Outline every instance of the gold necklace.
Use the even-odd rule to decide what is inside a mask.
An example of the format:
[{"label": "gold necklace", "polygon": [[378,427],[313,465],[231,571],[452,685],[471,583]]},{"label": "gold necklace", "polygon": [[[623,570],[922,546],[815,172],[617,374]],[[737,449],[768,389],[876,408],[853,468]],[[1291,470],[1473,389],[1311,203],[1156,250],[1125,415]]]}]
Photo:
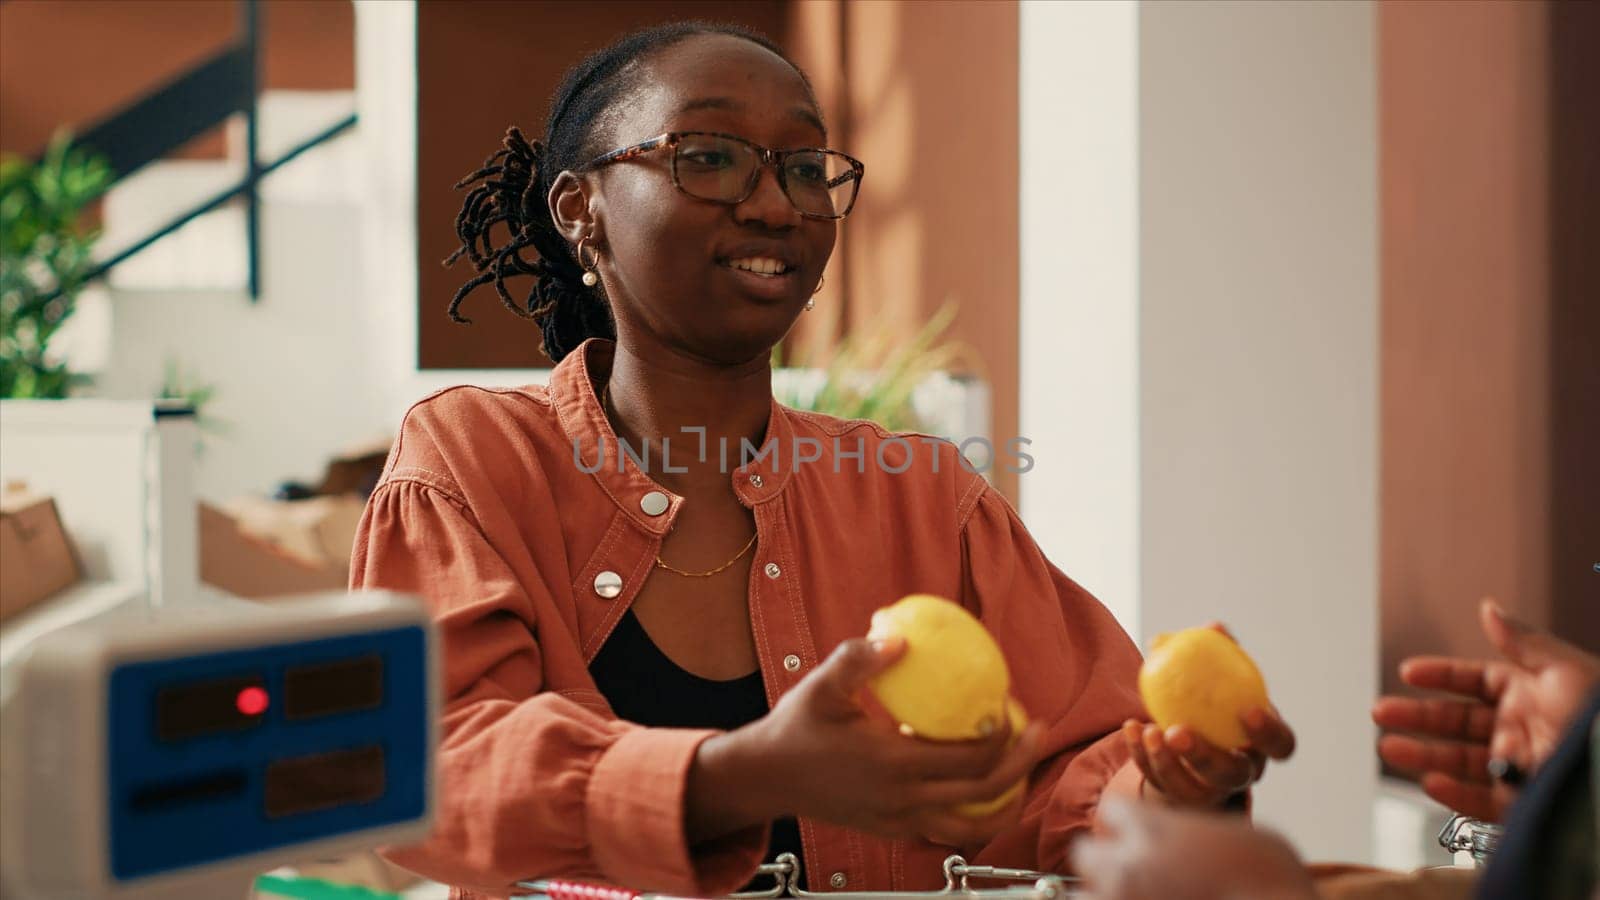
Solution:
[{"label": "gold necklace", "polygon": [[656,566],[678,575],[690,577],[708,577],[716,574],[728,568],[745,555],[756,542],[757,534],[752,534],[750,539],[737,555],[720,566],[705,572],[690,572],[676,568],[664,562],[658,553],[656,557]]},{"label": "gold necklace", "polygon": [[[744,547],[732,558],[720,566],[704,572],[691,572],[676,568],[665,562],[658,553],[655,558],[655,566],[678,575],[689,577],[708,577],[718,574],[731,566],[746,554],[755,545],[758,533],[752,535]],[[601,395],[603,413],[609,404],[609,379]]]}]

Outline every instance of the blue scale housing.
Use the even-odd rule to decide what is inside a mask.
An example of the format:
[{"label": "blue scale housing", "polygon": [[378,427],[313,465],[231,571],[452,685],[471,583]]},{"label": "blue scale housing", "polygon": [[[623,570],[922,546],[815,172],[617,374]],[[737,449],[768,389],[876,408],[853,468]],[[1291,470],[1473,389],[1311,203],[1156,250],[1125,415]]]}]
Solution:
[{"label": "blue scale housing", "polygon": [[429,739],[426,635],[421,627],[401,628],[197,656],[125,664],[112,671],[108,692],[108,828],[113,878],[127,880],[366,829],[416,820],[426,812]]}]

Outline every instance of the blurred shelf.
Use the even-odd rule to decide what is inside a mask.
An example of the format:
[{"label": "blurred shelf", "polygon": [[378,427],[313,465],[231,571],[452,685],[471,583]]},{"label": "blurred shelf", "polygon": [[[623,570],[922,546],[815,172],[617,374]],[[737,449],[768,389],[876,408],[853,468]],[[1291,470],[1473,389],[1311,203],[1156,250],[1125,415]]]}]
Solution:
[{"label": "blurred shelf", "polygon": [[119,610],[128,605],[143,602],[143,586],[137,583],[114,581],[81,582],[0,624],[0,696],[8,695],[11,666],[34,640],[54,630]]}]

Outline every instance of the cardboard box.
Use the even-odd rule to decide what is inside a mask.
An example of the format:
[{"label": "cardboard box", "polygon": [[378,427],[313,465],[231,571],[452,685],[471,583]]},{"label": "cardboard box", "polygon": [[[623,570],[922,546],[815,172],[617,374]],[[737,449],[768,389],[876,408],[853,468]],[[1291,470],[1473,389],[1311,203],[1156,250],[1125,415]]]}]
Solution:
[{"label": "cardboard box", "polygon": [[308,565],[317,568],[339,568],[348,571],[354,537],[366,503],[355,495],[335,495],[288,501],[282,501],[259,497],[242,497],[223,505],[223,511],[235,519],[243,532],[269,542]]},{"label": "cardboard box", "polygon": [[381,475],[394,439],[388,437],[347,447],[327,463],[322,480],[316,487],[316,492],[320,495],[350,494],[365,498],[370,495]]},{"label": "cardboard box", "polygon": [[80,566],[60,520],[54,501],[50,498],[31,494],[21,485],[9,485],[0,498],[0,622],[43,601],[81,580]]},{"label": "cardboard box", "polygon": [[313,564],[271,542],[247,531],[237,519],[220,509],[202,502],[198,508],[201,581],[233,595],[249,599],[263,599],[342,589],[348,585],[348,557],[343,564]]}]

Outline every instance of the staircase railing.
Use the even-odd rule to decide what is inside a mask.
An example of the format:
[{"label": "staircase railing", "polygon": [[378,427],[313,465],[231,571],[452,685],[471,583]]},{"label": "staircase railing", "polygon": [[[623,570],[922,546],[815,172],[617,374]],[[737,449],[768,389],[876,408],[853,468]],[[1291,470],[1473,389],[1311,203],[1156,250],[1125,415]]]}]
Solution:
[{"label": "staircase railing", "polygon": [[167,157],[186,143],[241,112],[245,118],[245,175],[240,181],[181,214],[95,265],[82,280],[100,279],[119,264],[197,218],[240,196],[245,198],[248,290],[252,303],[260,296],[260,183],[263,178],[306,151],[328,141],[356,125],[359,117],[353,113],[297,144],[276,159],[265,163],[259,158],[259,74],[262,43],[259,0],[239,0],[240,22],[233,44],[118,111],[83,130],[75,142],[104,157],[113,173],[112,185],[152,162]]}]

